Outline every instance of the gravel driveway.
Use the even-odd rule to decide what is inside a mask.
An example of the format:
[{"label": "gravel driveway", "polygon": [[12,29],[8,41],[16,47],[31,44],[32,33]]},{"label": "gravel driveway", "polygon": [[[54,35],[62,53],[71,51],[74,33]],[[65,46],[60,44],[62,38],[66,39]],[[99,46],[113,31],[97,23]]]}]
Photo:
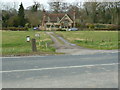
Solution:
[{"label": "gravel driveway", "polygon": [[88,54],[103,53],[115,53],[119,51],[117,50],[101,50],[89,49],[78,46],[75,44],[73,44],[69,42],[63,38],[58,35],[57,35],[53,32],[46,32],[46,34],[48,34],[51,38],[54,43],[54,47],[56,48],[56,52],[60,53],[64,53],[68,55],[81,55]]}]

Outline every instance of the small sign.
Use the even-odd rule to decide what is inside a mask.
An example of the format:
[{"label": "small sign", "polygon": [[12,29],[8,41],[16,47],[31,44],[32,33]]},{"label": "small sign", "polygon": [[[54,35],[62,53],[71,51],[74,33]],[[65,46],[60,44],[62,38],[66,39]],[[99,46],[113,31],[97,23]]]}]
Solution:
[{"label": "small sign", "polygon": [[28,42],[30,42],[30,36],[26,36],[27,43]]},{"label": "small sign", "polygon": [[35,37],[40,37],[40,34],[35,34]]}]

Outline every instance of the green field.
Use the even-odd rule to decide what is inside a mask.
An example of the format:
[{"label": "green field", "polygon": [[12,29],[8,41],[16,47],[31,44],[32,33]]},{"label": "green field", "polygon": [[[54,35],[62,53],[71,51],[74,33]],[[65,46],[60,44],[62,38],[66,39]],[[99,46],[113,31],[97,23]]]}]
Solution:
[{"label": "green field", "polygon": [[[39,55],[46,54],[57,54],[55,53],[55,49],[52,45],[53,43],[50,37],[43,32],[39,31],[0,31],[2,34],[2,55],[30,55],[41,54]],[[73,31],[63,32],[57,31],[58,32],[54,32],[71,42],[83,47],[95,49],[118,49],[118,43],[120,43],[120,41],[118,41],[118,32],[116,31]],[[26,36],[28,35],[32,38],[36,38],[37,44],[37,52],[32,52],[31,46],[31,42],[26,42]],[[35,36],[36,33],[40,33],[40,39],[36,37]],[[40,47],[39,44],[39,40],[40,42]],[[46,46],[47,44],[47,48]]]},{"label": "green field", "polygon": [[[2,33],[2,53],[3,57],[5,55],[25,55],[29,54],[27,55],[32,54],[54,54],[55,52],[55,48],[50,45],[53,44],[53,43],[48,35],[47,36],[44,32],[32,31],[1,31]],[[28,35],[32,38],[36,38],[37,44],[37,52],[32,52],[31,46],[31,42],[26,42],[26,36]],[[36,33],[40,33],[40,39],[36,37],[35,36]],[[40,47],[39,44],[39,40],[40,42]]]},{"label": "green field", "polygon": [[[66,32],[57,32],[55,33],[61,36],[66,39],[72,43],[74,43],[78,45],[86,48],[99,49],[107,49],[105,50],[114,49],[118,49],[118,31],[70,31]],[[120,44],[120,41],[119,42]]]}]

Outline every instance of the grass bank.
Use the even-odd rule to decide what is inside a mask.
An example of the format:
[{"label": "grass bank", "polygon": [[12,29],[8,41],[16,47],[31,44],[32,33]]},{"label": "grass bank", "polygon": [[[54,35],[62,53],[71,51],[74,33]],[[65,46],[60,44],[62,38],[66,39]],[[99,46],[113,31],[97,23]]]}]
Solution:
[{"label": "grass bank", "polygon": [[118,49],[118,43],[120,43],[120,41],[118,41],[118,31],[76,31],[60,32],[59,31],[55,33],[57,34],[68,40],[69,42],[74,43],[78,45],[86,48],[99,49],[103,49],[107,50],[114,49]]},{"label": "grass bank", "polygon": [[[44,33],[45,32],[35,31],[20,31],[22,32],[18,31],[1,31],[2,33],[2,53],[3,57],[5,55],[27,55],[31,54],[29,55],[36,54],[55,54],[55,48],[51,46],[52,43],[53,45],[53,43],[49,36]],[[32,38],[36,38],[37,46],[37,52],[32,52],[31,46],[31,42],[26,42],[26,36],[29,35],[31,39]],[[36,37],[35,36],[36,33],[39,33],[40,35],[40,39]],[[40,40],[40,44],[39,46],[39,42]]]}]

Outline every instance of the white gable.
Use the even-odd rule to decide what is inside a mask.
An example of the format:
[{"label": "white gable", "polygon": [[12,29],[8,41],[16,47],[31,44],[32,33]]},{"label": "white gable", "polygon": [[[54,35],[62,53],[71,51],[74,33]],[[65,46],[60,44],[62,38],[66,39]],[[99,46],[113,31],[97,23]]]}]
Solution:
[{"label": "white gable", "polygon": [[58,22],[60,22],[65,19],[69,20],[72,24],[73,22],[67,14],[65,14],[63,18]]}]

